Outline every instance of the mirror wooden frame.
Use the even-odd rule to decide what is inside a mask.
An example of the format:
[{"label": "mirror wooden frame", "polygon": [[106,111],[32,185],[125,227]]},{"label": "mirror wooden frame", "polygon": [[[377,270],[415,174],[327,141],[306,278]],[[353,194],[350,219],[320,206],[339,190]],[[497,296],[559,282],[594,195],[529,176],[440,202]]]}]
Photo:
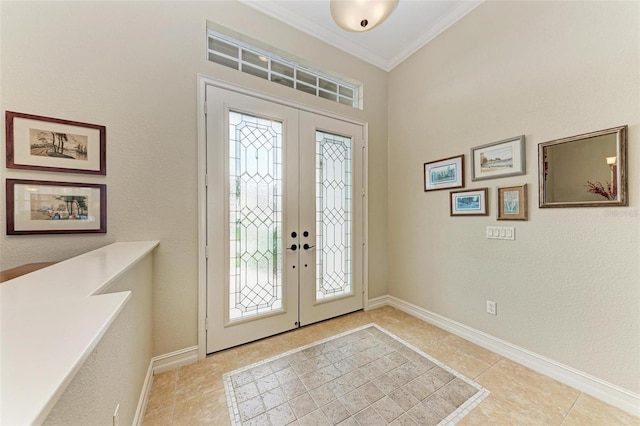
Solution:
[{"label": "mirror wooden frame", "polygon": [[[539,208],[574,207],[601,207],[624,206],[628,206],[627,187],[628,189],[627,166],[627,139],[628,125],[588,133],[538,144],[538,159],[539,203]],[[546,179],[551,170],[551,166],[547,160],[547,148],[571,142],[579,142],[588,139],[608,135],[616,135],[616,165],[615,180],[611,183],[615,189],[616,199],[577,201],[547,201]],[[582,161],[578,157],[575,161]]]}]

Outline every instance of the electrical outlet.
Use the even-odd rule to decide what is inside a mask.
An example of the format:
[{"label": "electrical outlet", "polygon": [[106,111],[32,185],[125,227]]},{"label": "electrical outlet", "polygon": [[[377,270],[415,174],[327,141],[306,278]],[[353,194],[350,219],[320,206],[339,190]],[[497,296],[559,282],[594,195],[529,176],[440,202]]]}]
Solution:
[{"label": "electrical outlet", "polygon": [[486,303],[486,309],[487,313],[494,315],[497,315],[497,303],[493,301],[487,300]]},{"label": "electrical outlet", "polygon": [[117,403],[113,416],[113,426],[119,426],[119,409],[120,405],[118,404]]}]

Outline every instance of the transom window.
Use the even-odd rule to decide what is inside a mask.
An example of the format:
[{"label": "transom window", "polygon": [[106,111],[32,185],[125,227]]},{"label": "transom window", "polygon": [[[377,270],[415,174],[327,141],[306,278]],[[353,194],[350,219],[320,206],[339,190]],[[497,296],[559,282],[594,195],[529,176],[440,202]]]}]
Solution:
[{"label": "transom window", "polygon": [[358,107],[358,86],[300,65],[295,62],[277,56],[272,53],[208,29],[208,60],[291,88],[356,108]]}]

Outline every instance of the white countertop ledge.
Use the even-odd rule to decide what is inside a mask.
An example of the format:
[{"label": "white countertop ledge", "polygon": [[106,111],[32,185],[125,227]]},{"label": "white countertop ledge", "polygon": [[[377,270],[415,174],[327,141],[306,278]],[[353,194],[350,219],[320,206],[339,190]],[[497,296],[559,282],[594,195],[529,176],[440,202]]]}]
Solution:
[{"label": "white countertop ledge", "polygon": [[104,294],[112,283],[134,266],[158,245],[158,241],[115,243],[0,284],[0,425],[18,425],[39,424],[43,422],[66,388],[130,298],[131,292]]}]

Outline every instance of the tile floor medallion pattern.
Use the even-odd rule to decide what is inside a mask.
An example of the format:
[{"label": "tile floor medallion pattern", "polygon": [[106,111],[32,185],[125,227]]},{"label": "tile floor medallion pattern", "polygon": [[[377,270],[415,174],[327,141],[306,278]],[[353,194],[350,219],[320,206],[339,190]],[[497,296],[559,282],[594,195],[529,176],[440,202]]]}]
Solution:
[{"label": "tile floor medallion pattern", "polygon": [[236,370],[222,375],[232,424],[237,425],[367,425],[449,425],[457,423],[489,394],[488,390],[375,324],[369,324]]}]

